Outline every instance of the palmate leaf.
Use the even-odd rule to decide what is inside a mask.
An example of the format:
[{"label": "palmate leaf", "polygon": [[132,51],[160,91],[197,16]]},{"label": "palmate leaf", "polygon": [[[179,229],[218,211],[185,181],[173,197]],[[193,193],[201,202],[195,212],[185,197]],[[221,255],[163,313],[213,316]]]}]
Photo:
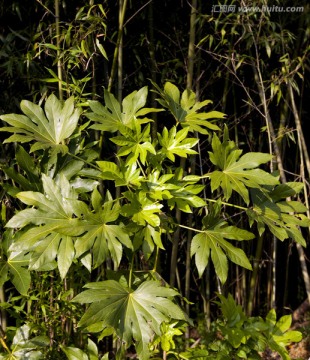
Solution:
[{"label": "palmate leaf", "polygon": [[112,162],[106,161],[98,161],[97,163],[100,168],[102,172],[98,177],[105,180],[113,180],[116,186],[139,187],[143,178],[140,174],[142,169],[138,168],[136,163],[131,165],[127,166],[120,160],[120,166],[119,166]]},{"label": "palmate leaf", "polygon": [[12,251],[9,247],[13,240],[13,230],[5,230],[3,234],[2,243],[2,251],[0,265],[0,286],[2,286],[6,281],[10,280],[15,287],[18,292],[23,295],[27,295],[30,286],[31,280],[31,275],[27,269],[29,262],[30,254],[26,251]]},{"label": "palmate leaf", "polygon": [[198,139],[192,138],[187,138],[189,128],[185,128],[177,132],[175,126],[168,131],[166,127],[163,129],[162,134],[158,134],[159,143],[162,147],[158,154],[162,154],[169,159],[174,162],[175,160],[175,155],[182,157],[186,157],[191,154],[197,154],[197,152],[192,149],[198,142]]},{"label": "palmate leaf", "polygon": [[175,290],[161,286],[160,282],[154,281],[145,281],[134,291],[123,286],[113,280],[103,281],[104,282],[90,283],[84,287],[89,288],[75,297],[72,301],[82,303],[92,303],[79,322],[78,326],[85,327],[89,331],[99,332],[107,328],[113,328],[117,335],[127,348],[134,342],[139,359],[146,360],[150,358],[148,346],[154,334],[161,335],[161,324],[173,320],[186,320],[185,313],[170,299],[178,295]]},{"label": "palmate leaf", "polygon": [[150,198],[151,198],[156,201],[159,200],[168,199],[172,197],[171,193],[170,195],[170,190],[174,190],[172,189],[178,190],[180,187],[176,185],[169,182],[169,180],[173,178],[175,174],[165,174],[161,176],[159,175],[161,175],[160,171],[156,170],[149,174],[148,174],[147,178],[142,185],[144,190],[149,194]]},{"label": "palmate leaf", "polygon": [[141,124],[152,120],[145,118],[141,118],[148,114],[148,113],[162,111],[161,109],[149,108],[142,108],[145,106],[148,92],[147,87],[143,87],[138,91],[133,92],[123,99],[122,106],[120,104],[111,93],[104,89],[104,98],[105,106],[97,101],[89,101],[89,104],[92,111],[86,114],[89,119],[96,122],[91,128],[103,131],[116,132],[124,125],[130,128],[136,123]]},{"label": "palmate leaf", "polygon": [[203,112],[198,112],[204,107],[212,103],[212,100],[205,100],[201,102],[197,101],[195,93],[191,90],[187,89],[181,95],[179,89],[173,84],[167,81],[164,86],[164,90],[162,90],[154,83],[152,83],[155,88],[157,93],[161,96],[161,99],[157,99],[160,104],[171,112],[177,122],[181,124],[182,127],[186,128],[190,131],[196,131],[202,134],[209,134],[209,130],[216,131],[221,129],[209,120],[221,119],[225,118],[225,114],[217,111]]},{"label": "palmate leaf", "polygon": [[44,194],[30,191],[20,192],[17,196],[22,202],[36,208],[26,209],[21,211],[11,218],[5,226],[9,228],[22,228],[29,224],[38,225],[21,233],[10,247],[11,251],[30,251],[31,253],[29,264],[30,269],[37,270],[44,270],[54,268],[56,265],[55,260],[57,255],[57,264],[62,278],[64,278],[73,260],[75,251],[73,245],[73,241],[72,236],[80,235],[81,231],[78,226],[80,219],[74,218],[74,207],[78,205],[77,195],[66,178],[62,174],[56,182],[54,180],[43,174],[42,179]]},{"label": "palmate leaf", "polygon": [[10,354],[0,354],[0,359],[11,360],[20,360],[24,359],[31,360],[38,360],[43,358],[44,348],[47,348],[49,344],[49,338],[46,336],[32,336],[32,328],[27,324],[25,324],[17,329],[12,341]]},{"label": "palmate leaf", "polygon": [[281,355],[282,359],[286,359],[289,360],[290,358],[287,348],[292,342],[298,342],[302,340],[302,333],[298,331],[294,330],[289,330],[291,326],[292,319],[292,315],[283,315],[278,321],[277,318],[275,309],[271,309],[266,317],[265,323],[268,330],[267,334],[268,338],[268,345],[272,350],[277,352]]},{"label": "palmate leaf", "polygon": [[[54,230],[61,229],[74,228],[74,225],[77,219],[74,219],[74,208],[77,202],[77,195],[64,175],[62,175],[55,181],[43,173],[42,178],[44,193],[28,191],[18,193],[17,198],[27,205],[33,206],[34,208],[22,210],[12,217],[6,225],[6,227],[13,228],[21,228],[29,224],[41,225],[44,224],[55,225]],[[69,235],[76,235],[72,233]]]},{"label": "palmate leaf", "polygon": [[202,185],[189,184],[186,182],[175,182],[179,184],[179,189],[171,191],[172,197],[167,200],[168,204],[171,209],[175,207],[186,213],[191,213],[192,211],[191,207],[197,208],[202,207],[206,205],[205,201],[199,196],[197,196],[204,188],[206,186]]},{"label": "palmate leaf", "polygon": [[141,132],[141,126],[136,122],[133,130],[126,126],[120,126],[119,129],[121,135],[114,137],[110,138],[110,140],[119,146],[118,156],[125,156],[129,155],[126,160],[126,165],[131,165],[135,163],[139,159],[144,166],[145,164],[148,152],[149,152],[155,155],[156,151],[151,143],[150,131],[150,127],[149,123]]},{"label": "palmate leaf", "polygon": [[18,292],[23,295],[27,295],[29,288],[30,288],[31,278],[30,272],[27,269],[29,261],[29,254],[25,254],[25,252],[11,252],[10,250],[8,260],[0,260],[0,286],[2,286],[6,281],[10,280]]},{"label": "palmate leaf", "polygon": [[273,157],[267,153],[249,152],[242,156],[242,150],[237,149],[235,143],[228,138],[228,131],[225,127],[224,138],[222,144],[215,133],[212,140],[212,152],[209,152],[211,162],[219,169],[205,175],[204,177],[210,178],[211,182],[211,190],[214,191],[220,187],[223,191],[225,200],[227,200],[231,197],[233,190],[240,194],[244,201],[249,205],[249,192],[248,188],[260,188],[264,185],[275,185],[279,183],[277,178],[266,172],[257,168],[260,165],[269,162]]},{"label": "palmate leaf", "polygon": [[250,232],[233,226],[228,226],[227,222],[223,220],[219,217],[220,205],[216,204],[213,208],[210,208],[209,214],[203,219],[204,229],[193,237],[191,247],[191,256],[195,256],[195,262],[200,278],[208,264],[210,255],[217,275],[222,283],[226,281],[228,273],[228,266],[227,257],[236,264],[248,269],[252,269],[251,265],[246,255],[243,250],[234,246],[225,239],[242,241],[253,239],[255,235]]},{"label": "palmate leaf", "polygon": [[35,164],[33,160],[26,151],[21,145],[17,145],[16,148],[15,156],[17,164],[25,173],[25,175],[22,174],[22,171],[17,171],[12,167],[1,167],[1,168],[8,178],[14,181],[14,186],[11,186],[7,183],[3,184],[3,188],[11,195],[15,197],[18,192],[22,190],[26,191],[29,190],[36,191],[40,191],[42,187],[41,182],[39,176],[39,169]]},{"label": "palmate leaf", "polygon": [[123,245],[132,250],[132,243],[122,224],[112,224],[118,219],[120,212],[120,206],[118,202],[115,202],[108,194],[108,199],[104,202],[103,207],[101,196],[97,190],[93,191],[92,201],[94,212],[89,211],[86,206],[83,210],[84,218],[85,222],[79,226],[79,231],[86,234],[78,238],[75,243],[76,255],[78,257],[84,254],[85,255],[92,248],[92,258],[93,266],[97,267],[103,263],[110,256],[117,266],[120,264],[123,252]]},{"label": "palmate leaf", "polygon": [[[143,190],[147,192],[149,198],[155,201],[162,200],[167,200],[168,206],[172,209],[175,207],[184,212],[191,213],[192,211],[191,207],[201,207],[206,205],[205,201],[198,195],[204,188],[206,186],[197,184],[196,181],[188,180],[182,177],[183,172],[181,168],[178,168],[174,174],[165,174],[161,176],[159,171],[154,171],[148,175],[147,180],[143,184]],[[201,177],[197,177],[199,181]]]},{"label": "palmate leaf", "polygon": [[156,245],[159,248],[164,250],[164,247],[162,243],[161,236],[161,232],[149,225],[147,225],[143,227],[138,227],[138,229],[135,235],[133,243],[134,243],[134,249],[136,250],[140,248],[141,245],[144,256],[145,260],[148,260],[153,252]]},{"label": "palmate leaf", "polygon": [[[29,269],[34,270],[52,270],[58,266],[59,271],[62,278],[65,277],[72,263],[75,253],[73,245],[73,238],[67,235],[57,233],[58,226],[54,224],[45,225],[33,227],[23,232],[19,232],[19,236],[11,245],[10,250],[14,252],[29,252],[30,256],[29,263]],[[74,229],[74,224],[72,224],[72,228]],[[57,264],[56,261],[56,256],[57,258]]]},{"label": "palmate leaf", "polygon": [[306,242],[299,227],[310,227],[310,220],[304,213],[308,210],[300,201],[285,200],[285,198],[296,195],[302,188],[303,184],[294,183],[290,182],[276,186],[273,190],[268,192],[268,196],[257,189],[251,190],[251,196],[254,206],[246,211],[251,227],[255,221],[257,224],[259,233],[262,234],[267,226],[273,235],[281,241],[290,238],[304,246],[306,246]]},{"label": "palmate leaf", "polygon": [[160,225],[160,219],[158,215],[160,212],[163,205],[157,202],[150,200],[147,196],[146,192],[142,191],[134,193],[127,191],[123,195],[131,202],[123,206],[121,210],[121,214],[127,217],[131,217],[134,222],[140,225],[144,226],[148,224],[152,226],[152,227],[156,227]]},{"label": "palmate leaf", "polygon": [[29,261],[29,254],[25,254],[25,252],[21,251],[16,252],[12,251],[9,251],[9,256],[7,260],[8,270],[10,275],[10,279],[13,284],[19,293],[23,295],[27,295],[27,293],[30,287],[31,280],[31,276],[27,268]]},{"label": "palmate leaf", "polygon": [[11,127],[1,127],[0,131],[4,131],[14,133],[12,136],[5,140],[6,143],[11,142],[26,142],[35,141],[31,148],[31,152],[40,149],[53,148],[57,151],[66,152],[67,148],[64,141],[70,137],[76,128],[80,116],[81,110],[74,107],[74,99],[72,96],[63,103],[53,94],[47,98],[44,109],[45,111],[39,106],[29,101],[23,100],[21,103],[21,109],[24,115],[14,114],[10,114],[2,115],[0,118],[9,124]]}]

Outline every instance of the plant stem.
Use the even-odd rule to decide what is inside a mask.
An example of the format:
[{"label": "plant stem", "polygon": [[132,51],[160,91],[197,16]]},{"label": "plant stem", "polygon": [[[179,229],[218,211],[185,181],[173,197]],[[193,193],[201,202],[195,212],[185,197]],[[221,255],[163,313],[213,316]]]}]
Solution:
[{"label": "plant stem", "polygon": [[155,272],[157,271],[157,267],[159,255],[159,248],[160,247],[156,246],[155,260],[154,262],[153,271]]},{"label": "plant stem", "polygon": [[[245,211],[249,210],[248,209],[248,208],[238,205],[224,202],[221,201],[221,204],[227,206],[228,206],[239,209]],[[205,201],[210,202],[216,203],[219,201],[211,199],[207,198],[204,198]]]},{"label": "plant stem", "polygon": [[196,26],[197,4],[197,0],[192,0],[191,7],[190,23],[189,40],[188,50],[187,77],[187,87],[188,89],[192,89],[193,81],[194,63],[195,57],[195,44]]},{"label": "plant stem", "polygon": [[131,260],[129,274],[128,287],[131,288],[132,284],[132,279],[133,271],[134,263],[135,253],[132,254],[132,258]]},{"label": "plant stem", "polygon": [[178,225],[178,227],[174,233],[171,253],[170,270],[170,287],[174,287],[176,275],[177,261],[178,252],[178,248],[180,236],[180,228],[185,226],[180,225],[181,221],[181,211],[177,208],[175,217]]},{"label": "plant stem", "polygon": [[[118,87],[117,92],[118,96],[118,100],[121,104],[122,100],[123,80],[123,36],[121,36],[119,41],[118,50],[118,62],[117,60],[118,67],[117,65],[118,74],[117,79],[118,77]],[[121,17],[123,16],[123,0],[119,0],[119,24],[125,20]]]},{"label": "plant stem", "polygon": [[95,165],[94,165],[86,160],[83,159],[78,156],[73,154],[74,153],[68,152],[67,154],[75,159],[83,162],[89,166],[97,170],[101,171],[100,167],[99,167]]},{"label": "plant stem", "polygon": [[200,230],[190,227],[184,225],[178,224],[179,227],[192,231],[202,233],[205,231]]},{"label": "plant stem", "polygon": [[255,294],[259,268],[260,264],[260,260],[262,255],[263,245],[263,237],[259,236],[256,248],[255,257],[253,263],[253,271],[251,275],[249,290],[248,300],[247,309],[247,315],[251,317],[253,309],[254,304]]},{"label": "plant stem", "polygon": [[[148,21],[149,37],[149,41],[148,43],[149,47],[150,65],[150,70],[152,83],[156,83],[156,78],[157,65],[155,55],[155,51],[154,28],[154,15],[153,2],[152,0],[149,4],[148,9]],[[154,141],[157,137],[157,114],[155,111],[152,115],[152,119],[154,120],[151,125],[151,132],[152,138]],[[153,108],[157,107],[156,97],[156,93],[151,91],[150,95],[150,99],[151,107],[154,107]]]},{"label": "plant stem", "polygon": [[120,48],[122,44],[123,32],[123,28],[125,15],[127,4],[127,0],[121,1],[123,0],[120,0],[120,7],[121,7],[120,11],[119,20],[118,35],[114,53],[112,65],[110,77],[109,76],[108,91],[110,92],[112,88],[113,81],[115,76],[118,63],[118,56]]},{"label": "plant stem", "polygon": [[60,30],[59,21],[60,17],[59,12],[59,0],[55,0],[55,17],[56,33],[56,37],[57,57],[57,67],[58,83],[59,99],[63,101],[63,95],[62,82],[63,78],[62,73],[62,64],[60,58]]}]

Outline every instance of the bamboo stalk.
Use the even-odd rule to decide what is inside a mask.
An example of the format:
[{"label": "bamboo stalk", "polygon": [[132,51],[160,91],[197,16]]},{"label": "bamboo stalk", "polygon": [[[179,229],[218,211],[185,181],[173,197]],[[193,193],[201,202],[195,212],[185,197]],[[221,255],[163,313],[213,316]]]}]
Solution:
[{"label": "bamboo stalk", "polygon": [[[154,16],[153,1],[151,1],[148,7],[148,18],[149,40],[149,46],[150,64],[151,66],[150,71],[151,75],[151,79],[153,83],[156,83],[157,77],[156,75],[157,67],[156,59],[155,54],[155,47],[154,42],[155,44],[154,35]],[[154,120],[151,125],[151,130],[152,138],[153,140],[157,138],[157,114],[155,111],[152,115],[152,119]],[[151,100],[150,98],[151,103],[151,107],[155,108],[157,105],[156,98],[156,94],[155,92],[151,92]]]},{"label": "bamboo stalk", "polygon": [[249,289],[249,293],[247,307],[247,316],[251,316],[253,311],[254,305],[255,295],[257,282],[259,266],[260,266],[260,260],[262,255],[263,245],[263,237],[259,236],[256,248],[255,257],[253,263],[253,270],[250,281]]},{"label": "bamboo stalk", "polygon": [[[188,58],[187,81],[187,89],[192,89],[193,75],[194,68],[195,48],[195,31],[197,0],[192,0],[191,8],[190,23],[189,39],[188,52]],[[178,247],[180,235],[180,229],[178,228],[175,232],[173,238],[173,242],[171,255],[170,270],[170,285],[174,286],[176,274],[177,261],[178,251]],[[175,216],[178,224],[181,224],[181,211],[178,209],[176,209],[176,214]],[[180,166],[184,171],[186,163],[186,159],[182,158],[180,164]],[[186,241],[190,241],[189,237]]]},{"label": "bamboo stalk", "polygon": [[195,40],[196,28],[197,6],[197,0],[192,0],[191,7],[190,24],[189,41],[188,50],[187,71],[187,88],[192,90],[193,84],[194,62],[195,60]]},{"label": "bamboo stalk", "polygon": [[56,33],[56,37],[57,57],[57,67],[58,85],[59,99],[63,101],[63,94],[62,83],[63,79],[62,72],[62,65],[60,57],[60,27],[59,23],[60,17],[59,10],[60,12],[59,5],[59,0],[55,0],[55,17]]},{"label": "bamboo stalk", "polygon": [[[310,217],[309,202],[307,194],[307,188],[305,185],[306,181],[304,167],[306,161],[306,163],[308,174],[310,174],[309,158],[302,130],[301,123],[297,109],[293,91],[291,84],[288,81],[288,87],[292,108],[292,110],[298,135],[298,143],[300,155],[300,169],[301,175],[304,185],[305,195],[305,199],[307,207],[307,214],[309,219]],[[310,304],[310,279],[306,262],[305,258],[305,254],[302,246],[298,243],[296,243],[296,246],[298,253],[300,263],[304,282],[308,300]],[[308,230],[310,231],[310,227]]]},{"label": "bamboo stalk", "polygon": [[[118,100],[121,104],[122,99],[123,87],[123,36],[121,36],[120,39],[118,49],[118,59],[117,63],[118,81],[118,90],[117,92],[118,96]],[[123,9],[124,3],[123,5],[123,0],[119,0],[119,24],[121,24],[124,19],[122,18],[123,14]]]},{"label": "bamboo stalk", "polygon": [[124,22],[125,14],[127,6],[127,0],[120,0],[120,9],[119,20],[118,33],[117,40],[114,52],[113,60],[112,64],[111,73],[109,78],[108,87],[108,91],[111,91],[113,82],[116,72],[119,58],[118,55],[121,47],[123,35]]}]

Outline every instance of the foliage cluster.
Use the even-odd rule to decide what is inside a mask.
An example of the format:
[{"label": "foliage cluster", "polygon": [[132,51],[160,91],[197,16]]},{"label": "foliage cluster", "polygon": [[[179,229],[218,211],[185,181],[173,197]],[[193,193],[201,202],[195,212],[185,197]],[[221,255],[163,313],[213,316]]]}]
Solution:
[{"label": "foliage cluster", "polygon": [[[289,237],[302,244],[306,244],[298,228],[309,226],[309,219],[303,214],[307,209],[299,202],[285,199],[298,193],[302,189],[298,183],[280,184],[277,176],[258,167],[272,159],[268,154],[253,152],[244,154],[229,137],[228,128],[224,127],[222,141],[219,136],[221,131],[220,124],[225,115],[216,111],[203,111],[209,100],[199,102],[192,91],[186,90],[181,94],[176,86],[167,81],[163,90],[155,86],[162,109],[146,107],[148,89],[145,87],[126,96],[120,104],[111,93],[105,91],[104,104],[89,100],[89,109],[81,116],[81,108],[75,106],[73,96],[62,103],[54,94],[48,97],[43,108],[29,101],[21,101],[22,114],[8,114],[0,116],[8,125],[0,131],[13,133],[4,143],[16,142],[16,164],[22,171],[18,172],[11,166],[2,166],[9,181],[3,185],[8,194],[24,205],[6,224],[5,243],[1,268],[1,285],[10,280],[20,294],[26,296],[30,288],[32,271],[58,273],[64,281],[72,266],[85,267],[92,277],[97,279],[84,285],[85,290],[76,294],[70,286],[62,296],[71,296],[73,303],[90,304],[76,326],[90,333],[97,333],[100,340],[113,334],[118,341],[116,358],[122,359],[126,350],[133,344],[140,359],[150,359],[150,345],[157,336],[164,352],[170,347],[173,335],[167,340],[167,333],[180,334],[177,324],[191,321],[179,304],[180,293],[168,286],[160,271],[160,253],[164,252],[176,227],[188,228],[195,233],[190,250],[200,278],[211,260],[220,283],[225,283],[228,272],[228,260],[247,269],[251,269],[251,263],[238,242],[252,240],[256,236],[248,230],[240,228],[224,216],[223,208],[228,205],[234,192],[245,205],[236,205],[248,219],[249,225],[262,234],[268,227],[281,241]],[[206,136],[210,144],[209,158],[211,171],[200,176],[183,172],[179,160],[196,153],[195,147],[200,136]],[[97,145],[90,135],[92,130],[118,134],[109,138],[108,142],[116,145],[116,160],[100,160]],[[169,127],[164,126],[155,139],[151,139],[149,114],[166,109],[174,121]],[[183,213],[196,213],[195,228],[175,222],[173,211],[177,206]],[[227,311],[240,318],[241,323],[235,329],[241,328],[245,319],[229,297],[227,301],[221,297],[223,312],[227,319]],[[240,344],[233,343],[232,347],[238,347],[248,335],[246,330],[239,330]],[[201,194],[207,186],[213,194],[211,200]],[[30,143],[30,155],[21,144]],[[13,339],[13,347],[20,337],[18,332]],[[63,351],[70,357],[70,348],[63,347]],[[280,344],[284,341],[280,336],[274,344]],[[20,330],[29,333],[28,324]],[[28,349],[28,334],[23,349]],[[280,353],[284,354],[282,347],[278,347]],[[80,118],[90,121],[79,122]]]},{"label": "foliage cluster", "polygon": [[[310,174],[310,164],[300,116],[307,113],[302,100],[310,86],[307,81],[309,42],[309,24],[306,1],[300,0],[304,13],[248,12],[214,12],[210,2],[163,0],[158,8],[155,1],[121,1],[67,0],[15,1],[6,6],[0,4],[0,14],[4,25],[0,32],[0,79],[1,147],[0,341],[3,348],[0,359],[99,359],[137,357],[142,359],[241,358],[255,359],[268,347],[288,359],[286,345],[300,339],[300,333],[289,331],[290,317],[285,315],[277,321],[274,309],[265,317],[249,317],[256,310],[262,316],[272,307],[295,306],[307,293],[310,300],[310,285],[304,249],[309,225],[308,183],[306,173]],[[202,314],[205,318],[197,340],[192,344],[191,328]],[[220,315],[209,309],[215,287],[218,291]],[[290,259],[296,248],[303,274],[295,281],[299,267]],[[211,100],[200,100],[206,92],[229,117],[211,107]],[[250,6],[262,6],[264,1],[256,0]],[[151,77],[152,92],[144,86]],[[291,272],[295,284],[288,284]],[[222,5],[236,5],[233,0]],[[246,316],[239,305],[246,307]]]}]

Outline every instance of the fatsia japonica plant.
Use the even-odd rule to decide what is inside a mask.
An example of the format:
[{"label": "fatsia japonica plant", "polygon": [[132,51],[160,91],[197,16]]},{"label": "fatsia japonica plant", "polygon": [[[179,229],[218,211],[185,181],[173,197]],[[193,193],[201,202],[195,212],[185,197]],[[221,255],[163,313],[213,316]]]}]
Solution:
[{"label": "fatsia japonica plant", "polygon": [[[7,125],[0,131],[12,133],[3,143],[15,143],[15,163],[1,166],[7,180],[1,186],[20,208],[7,222],[3,241],[1,263],[1,286],[10,280],[21,295],[27,296],[31,285],[31,275],[35,272],[58,272],[61,279],[66,280],[72,266],[88,269],[90,280],[79,293],[70,290],[71,304],[88,304],[73,332],[81,330],[89,334],[97,334],[99,339],[112,335],[117,341],[116,359],[124,359],[126,349],[134,347],[139,359],[150,359],[159,345],[165,354],[174,344],[173,336],[182,334],[181,329],[192,321],[180,306],[182,298],[177,289],[169,287],[166,278],[160,270],[160,255],[166,252],[172,234],[178,226],[192,230],[191,255],[200,278],[211,260],[218,278],[223,284],[227,279],[229,261],[251,271],[251,261],[238,244],[255,238],[255,233],[262,234],[267,228],[280,240],[291,238],[305,246],[305,242],[299,228],[310,224],[305,214],[306,209],[300,202],[286,200],[301,191],[302,187],[299,183],[280,184],[278,177],[261,168],[273,158],[270,154],[255,152],[243,153],[234,141],[230,140],[223,113],[216,111],[204,111],[210,100],[198,102],[192,90],[182,92],[168,81],[162,89],[153,83],[161,108],[146,108],[148,87],[130,93],[120,104],[111,93],[105,90],[103,102],[89,100],[89,107],[85,112],[70,98],[63,102],[54,95],[48,96],[43,107],[28,101],[21,101],[21,114],[9,114],[0,116]],[[202,155],[208,162],[209,170],[204,174],[191,172],[181,160],[197,154],[197,145],[202,137],[210,150]],[[59,346],[68,358],[94,359],[99,356],[94,342],[89,338],[87,352],[67,344]],[[223,206],[233,206],[235,197],[248,220],[247,228],[241,228],[224,216]],[[194,212],[197,216],[193,224],[178,223],[174,215],[175,208],[186,214]],[[151,135],[152,119],[148,116],[157,111],[166,123],[158,121],[158,136]]]}]

